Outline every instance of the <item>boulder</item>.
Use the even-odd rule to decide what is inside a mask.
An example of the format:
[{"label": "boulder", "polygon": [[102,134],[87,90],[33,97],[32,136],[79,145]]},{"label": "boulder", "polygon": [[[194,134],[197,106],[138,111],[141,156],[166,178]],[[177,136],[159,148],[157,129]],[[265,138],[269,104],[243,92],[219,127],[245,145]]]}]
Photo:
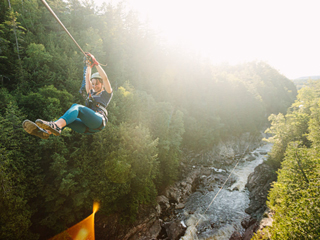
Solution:
[{"label": "boulder", "polygon": [[266,217],[261,220],[259,225],[260,229],[262,229],[268,226],[271,226],[273,221],[273,219],[269,217]]},{"label": "boulder", "polygon": [[251,239],[256,231],[259,229],[259,224],[257,221],[256,223],[252,225],[247,229],[246,230],[243,235],[242,238],[242,240],[251,240]]},{"label": "boulder", "polygon": [[229,239],[230,240],[242,240],[242,237],[240,233],[238,232],[234,232]]},{"label": "boulder", "polygon": [[248,216],[249,217],[244,218],[241,222],[241,224],[244,229],[248,229],[249,227],[257,222],[257,219],[253,218],[252,218]]},{"label": "boulder", "polygon": [[205,168],[202,172],[203,175],[207,176],[211,175],[212,171],[212,169],[211,169],[208,167],[209,168]]},{"label": "boulder", "polygon": [[260,154],[263,155],[267,155],[269,153],[265,151],[260,151]]},{"label": "boulder", "polygon": [[172,201],[178,203],[180,202],[181,194],[179,187],[175,186],[171,186],[165,190],[165,194],[164,195],[170,200],[168,201]]},{"label": "boulder", "polygon": [[225,159],[224,163],[226,164],[224,165],[228,165],[228,166],[234,163],[234,162],[233,158],[228,158],[230,159]]},{"label": "boulder", "polygon": [[181,209],[185,208],[185,204],[181,203],[180,203],[174,207],[176,208],[174,209]]},{"label": "boulder", "polygon": [[164,224],[164,227],[167,233],[168,239],[172,240],[176,240],[180,239],[181,236],[183,236],[186,230],[186,227],[178,220],[174,220],[174,221],[167,223]]},{"label": "boulder", "polygon": [[187,186],[187,182],[183,181],[181,183],[180,181],[180,185],[183,189],[184,188]]},{"label": "boulder", "polygon": [[256,157],[250,154],[250,156],[249,154],[246,158],[247,161],[252,161],[256,159]]},{"label": "boulder", "polygon": [[262,216],[266,209],[266,204],[268,193],[271,187],[271,183],[276,180],[276,174],[274,170],[268,165],[264,162],[256,167],[253,173],[249,174],[248,180],[246,186],[250,192],[249,197],[250,201],[249,206],[245,211],[247,213],[251,215],[251,217],[256,218],[260,220]]},{"label": "boulder", "polygon": [[169,200],[166,196],[162,195],[157,197],[157,202],[160,206],[161,208],[161,212],[164,212],[171,207],[170,206]]}]

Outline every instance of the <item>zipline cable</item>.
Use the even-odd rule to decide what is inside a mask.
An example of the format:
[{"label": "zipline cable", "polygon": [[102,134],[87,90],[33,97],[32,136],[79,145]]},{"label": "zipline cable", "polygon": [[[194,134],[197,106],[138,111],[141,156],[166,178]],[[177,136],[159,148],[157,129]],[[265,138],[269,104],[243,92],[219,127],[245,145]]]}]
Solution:
[{"label": "zipline cable", "polygon": [[[226,183],[237,166],[242,158],[243,158],[244,154],[245,154],[249,147],[249,145],[248,145],[242,156],[241,156],[234,167],[230,173],[228,177],[223,184],[219,190],[210,203],[204,212],[203,215],[206,214],[206,213],[210,207],[213,203],[214,201],[217,197],[220,192],[223,188]],[[200,218],[195,225],[196,228],[197,226],[200,222],[201,218]]]},{"label": "zipline cable", "polygon": [[47,3],[45,0],[41,0],[46,7],[58,22],[63,28],[70,37],[78,47],[82,53],[86,56],[85,52],[82,49],[72,36],[63,24],[56,15],[51,8]]}]

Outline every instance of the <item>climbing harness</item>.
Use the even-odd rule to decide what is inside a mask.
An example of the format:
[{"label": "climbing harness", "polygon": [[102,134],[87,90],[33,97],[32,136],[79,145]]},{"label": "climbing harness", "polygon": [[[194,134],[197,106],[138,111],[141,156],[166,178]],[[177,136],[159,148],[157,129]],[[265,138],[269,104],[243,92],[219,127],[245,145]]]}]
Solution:
[{"label": "climbing harness", "polygon": [[[99,131],[103,129],[108,121],[108,112],[106,108],[108,105],[113,95],[112,93],[106,105],[102,104],[99,100],[101,99],[101,95],[97,96],[91,94],[92,92],[90,91],[86,100],[86,106],[91,109],[100,114],[103,116],[103,121],[100,127],[96,129],[92,129],[95,130],[99,130]],[[94,132],[90,132],[88,127],[87,127],[84,133],[92,133]]]},{"label": "climbing harness", "polygon": [[102,98],[99,96],[92,96],[90,92],[88,95],[88,98],[86,100],[86,106],[91,109],[102,114],[106,119],[108,115],[108,113],[105,107],[107,106],[109,102],[112,97],[112,94],[107,104],[105,105],[98,100]]},{"label": "climbing harness", "polygon": [[86,54],[79,45],[69,32],[63,24],[56,15],[51,8],[47,3],[45,0],[41,0],[46,7],[49,11],[54,17],[63,28],[70,37],[74,42],[83,54],[86,56]]},{"label": "climbing harness", "polygon": [[100,109],[104,114],[102,115],[105,115],[106,118],[108,116],[108,112],[106,108],[100,103],[98,102],[96,105],[96,107]]},{"label": "climbing harness", "polygon": [[[241,160],[248,149],[249,148],[249,144],[246,149],[242,155],[239,159],[234,167],[230,173],[228,177],[223,184],[219,190],[210,203],[204,212],[203,215],[205,215],[207,211],[208,211],[210,207],[213,203],[214,201],[217,197],[220,192],[223,188],[226,183],[229,179],[231,175],[232,174],[239,163],[240,161]],[[201,219],[199,219],[195,225],[196,228],[198,224],[199,224]]]}]

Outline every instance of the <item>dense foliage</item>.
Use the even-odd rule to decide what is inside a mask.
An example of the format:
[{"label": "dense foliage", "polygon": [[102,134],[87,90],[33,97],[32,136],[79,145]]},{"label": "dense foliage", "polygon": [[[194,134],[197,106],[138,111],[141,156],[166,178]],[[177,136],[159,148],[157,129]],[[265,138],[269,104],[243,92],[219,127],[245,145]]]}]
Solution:
[{"label": "dense foliage", "polygon": [[124,3],[116,5],[106,4],[97,9],[91,1],[81,3],[77,0],[50,0],[49,4],[84,50],[92,53],[102,64],[109,63],[105,68],[114,90],[114,96],[108,108],[110,114],[107,126],[102,132],[89,136],[78,134],[66,128],[61,137],[51,137],[45,141],[26,134],[20,126],[24,119],[35,119],[55,120],[75,102],[82,103],[79,90],[83,74],[83,57],[72,41],[39,0],[9,0],[0,2],[0,185],[0,239],[45,239],[61,231],[90,214],[93,200],[99,200],[102,207],[99,214],[120,213],[124,222],[133,221],[140,204],[153,204],[158,193],[178,177],[181,149],[198,150],[208,148],[222,139],[245,132],[257,133],[267,124],[267,115],[286,111],[296,97],[296,91],[291,81],[263,62],[254,62],[233,66],[227,65],[213,66],[203,58],[179,47],[166,44],[132,12],[126,10]]},{"label": "dense foliage", "polygon": [[319,239],[320,233],[320,202],[319,198],[320,176],[320,157],[319,153],[320,141],[320,81],[313,81],[307,86],[299,90],[297,99],[285,116],[283,114],[271,115],[272,126],[268,130],[274,136],[269,140],[274,143],[268,162],[276,169],[278,169],[278,179],[273,185],[268,197],[268,206],[274,214],[272,227],[265,229],[261,232],[258,232],[254,239]]}]

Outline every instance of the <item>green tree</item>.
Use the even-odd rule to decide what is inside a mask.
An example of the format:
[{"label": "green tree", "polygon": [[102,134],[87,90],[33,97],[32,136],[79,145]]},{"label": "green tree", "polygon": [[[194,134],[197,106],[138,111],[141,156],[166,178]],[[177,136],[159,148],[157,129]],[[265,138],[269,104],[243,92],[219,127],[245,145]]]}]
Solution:
[{"label": "green tree", "polygon": [[289,113],[285,116],[281,113],[277,115],[270,115],[269,120],[271,123],[271,127],[266,130],[266,133],[272,134],[272,136],[265,140],[274,144],[269,156],[268,162],[275,168],[273,169],[278,169],[283,158],[288,144],[293,141],[302,141],[303,145],[310,146],[310,142],[307,139],[308,128],[308,124],[310,117],[309,115],[299,111],[294,111],[291,113]]},{"label": "green tree", "polygon": [[124,215],[134,221],[138,208],[140,204],[148,204],[153,203],[157,192],[153,180],[155,178],[158,164],[157,159],[157,148],[158,140],[152,140],[149,130],[138,125],[134,128],[127,124],[120,124],[119,134],[120,142],[117,151],[112,152],[106,162],[106,176],[113,182],[117,183],[130,184],[130,191],[125,195],[119,199],[117,204],[127,213]]},{"label": "green tree", "polygon": [[269,195],[268,205],[275,214],[273,218],[273,223],[270,231],[272,235],[272,239],[317,239],[320,233],[319,226],[320,222],[319,213],[320,202],[317,196],[317,190],[319,187],[319,171],[317,170],[319,167],[319,153],[311,149],[297,147],[297,143],[291,143],[286,152],[286,156],[282,164],[282,168],[278,172],[278,178],[276,183],[274,183]]},{"label": "green tree", "polygon": [[34,210],[29,204],[28,201],[37,195],[34,188],[42,178],[36,174],[37,168],[35,162],[39,159],[38,156],[33,156],[33,162],[29,158],[33,142],[31,138],[23,133],[21,126],[21,122],[24,117],[15,102],[9,102],[6,108],[5,114],[0,116],[0,134],[1,138],[0,149],[0,181],[1,185],[0,192],[0,207],[2,210],[0,214],[0,221],[1,225],[0,236],[1,239],[37,239],[37,236],[30,232],[31,220],[31,216]]}]

